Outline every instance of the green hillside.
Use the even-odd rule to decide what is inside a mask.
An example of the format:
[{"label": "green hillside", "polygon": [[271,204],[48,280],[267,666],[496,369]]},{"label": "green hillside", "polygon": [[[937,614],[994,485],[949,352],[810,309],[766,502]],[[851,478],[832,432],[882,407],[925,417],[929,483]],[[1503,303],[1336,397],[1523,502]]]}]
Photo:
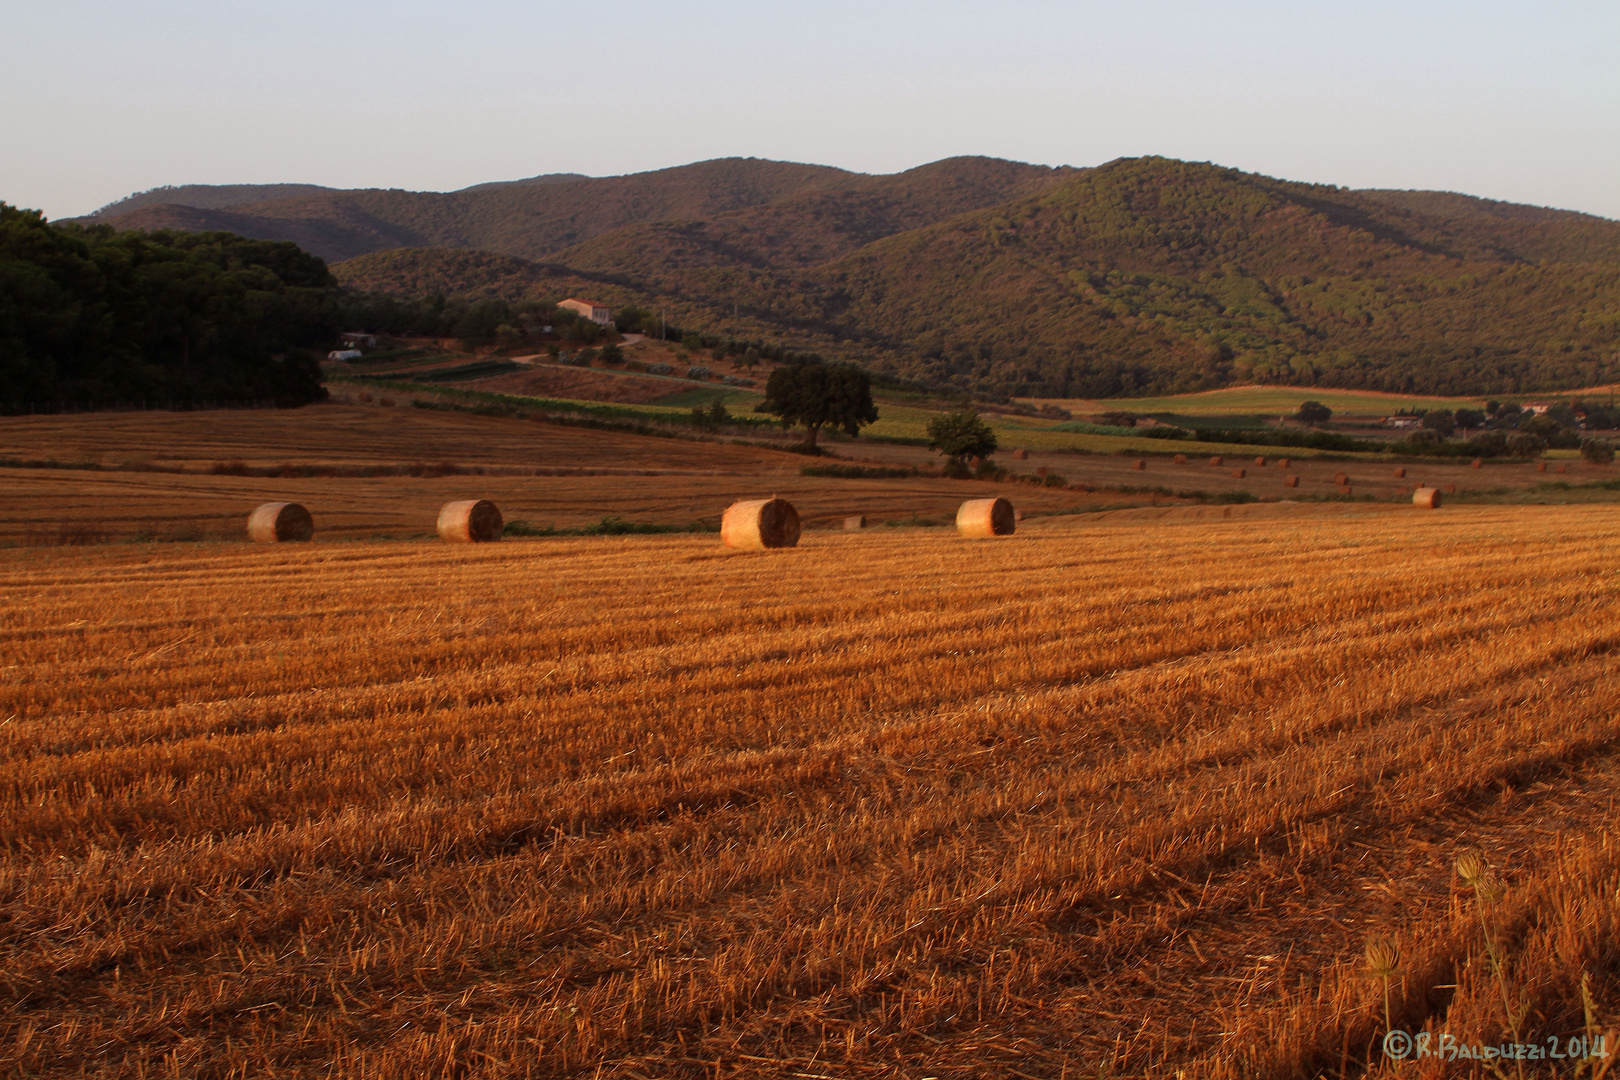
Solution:
[{"label": "green hillside", "polygon": [[649,221],[698,219],[783,198],[800,191],[855,175],[830,167],[747,159],[722,159],[628,176],[506,183],[444,193],[374,190],[335,191],[224,209],[202,209],[173,205],[151,206],[109,221],[117,228],[223,229],[266,239],[289,239],[333,262],[388,248],[415,246],[477,248],[535,259],[622,227]]},{"label": "green hillside", "polygon": [[[1089,396],[1196,390],[1257,381],[1415,392],[1513,392],[1533,387],[1588,385],[1614,377],[1620,333],[1620,260],[1604,254],[1620,243],[1620,223],[1570,213],[1531,221],[1482,215],[1443,219],[1331,187],[1287,183],[1206,165],[1138,158],[1082,173],[1047,193],[878,241],[819,272],[821,307],[847,336],[866,334],[876,349],[912,358],[910,372],[962,382],[989,381],[1026,392]],[[1553,261],[1548,252],[1571,249],[1594,261]]]},{"label": "green hillside", "polygon": [[285,184],[196,185],[164,186],[133,194],[109,204],[80,220],[85,224],[110,222],[136,210],[158,205],[176,205],[199,209],[220,209],[321,194],[335,190],[320,185],[291,183]]},{"label": "green hillside", "polygon": [[[330,192],[225,209],[148,206],[119,220],[123,226],[226,230],[295,243],[333,258],[365,257],[334,267],[340,281],[366,289],[547,299],[586,289],[614,305],[637,303],[689,329],[794,342],[902,375],[978,391],[1064,398],[1179,393],[1254,382],[1430,394],[1513,394],[1605,383],[1620,378],[1620,223],[1587,215],[1437,192],[1367,191],[1294,183],[1215,166],[1156,158],[1124,159],[1094,169],[1053,169],[983,158],[953,158],[890,176],[865,176],[823,167],[735,158],[610,179],[546,177],[440,195],[394,191]],[[457,261],[452,250],[484,253]]]}]

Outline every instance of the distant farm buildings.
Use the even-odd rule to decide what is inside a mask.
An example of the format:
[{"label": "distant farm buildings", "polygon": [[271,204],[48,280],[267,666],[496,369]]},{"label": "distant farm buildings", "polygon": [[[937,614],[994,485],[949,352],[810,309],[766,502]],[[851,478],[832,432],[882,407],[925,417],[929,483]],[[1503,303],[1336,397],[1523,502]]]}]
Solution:
[{"label": "distant farm buildings", "polygon": [[569,298],[560,302],[557,306],[571,311],[584,318],[603,326],[609,325],[612,320],[610,307],[598,301],[575,298]]}]

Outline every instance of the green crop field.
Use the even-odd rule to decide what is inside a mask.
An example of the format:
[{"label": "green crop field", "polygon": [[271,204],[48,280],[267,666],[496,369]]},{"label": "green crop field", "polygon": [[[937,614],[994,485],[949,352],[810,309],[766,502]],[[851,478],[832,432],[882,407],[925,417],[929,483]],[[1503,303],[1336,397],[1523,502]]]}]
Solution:
[{"label": "green crop field", "polygon": [[[1099,454],[1133,453],[1144,454],[1184,454],[1198,455],[1255,453],[1254,445],[1211,442],[1189,442],[1133,436],[1120,436],[1063,429],[1069,425],[1061,421],[985,413],[983,418],[995,432],[1002,451],[1025,449],[1036,451],[1080,451]],[[880,419],[863,433],[881,439],[926,439],[927,424],[939,411],[885,402],[879,402]],[[1324,451],[1302,448],[1285,448],[1286,455],[1297,458],[1320,456]],[[1279,453],[1275,447],[1266,452]]]},{"label": "green crop field", "polygon": [[[1356,415],[1386,415],[1402,409],[1459,408],[1481,408],[1485,399],[1480,397],[1443,397],[1315,388],[1269,386],[1242,386],[1198,393],[1141,398],[1053,400],[1055,404],[1079,413],[1126,411],[1145,414],[1166,412],[1188,415],[1272,415],[1294,412],[1303,401],[1317,400],[1340,413]],[[1525,396],[1536,400],[1548,396],[1531,394]]]}]

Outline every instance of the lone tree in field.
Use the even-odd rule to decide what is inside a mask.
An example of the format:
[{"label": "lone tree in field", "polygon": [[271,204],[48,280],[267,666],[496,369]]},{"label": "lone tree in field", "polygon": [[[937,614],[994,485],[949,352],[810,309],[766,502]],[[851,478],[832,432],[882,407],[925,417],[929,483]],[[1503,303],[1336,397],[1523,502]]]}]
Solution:
[{"label": "lone tree in field", "polygon": [[1302,423],[1314,426],[1327,423],[1331,419],[1333,412],[1332,408],[1311,399],[1301,403],[1293,418]]},{"label": "lone tree in field", "polygon": [[807,432],[805,446],[812,451],[816,451],[819,432],[824,425],[831,425],[853,436],[864,426],[876,421],[878,414],[871,397],[869,375],[864,371],[850,364],[801,363],[784,365],[771,373],[766,386],[765,397],[757,410],[779,416],[787,428],[803,424]]},{"label": "lone tree in field", "polygon": [[994,431],[981,419],[976,411],[970,408],[966,408],[938,416],[928,422],[927,431],[929,448],[947,457],[953,472],[962,471],[967,458],[985,459],[999,448]]}]

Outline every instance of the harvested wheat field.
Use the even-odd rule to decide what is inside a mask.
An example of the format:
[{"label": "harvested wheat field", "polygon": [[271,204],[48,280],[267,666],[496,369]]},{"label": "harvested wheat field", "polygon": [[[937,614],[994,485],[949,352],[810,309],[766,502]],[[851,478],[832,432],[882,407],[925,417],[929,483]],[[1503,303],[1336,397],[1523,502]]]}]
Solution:
[{"label": "harvested wheat field", "polygon": [[852,479],[800,475],[809,458],[769,448],[714,440],[656,437],[526,420],[436,411],[332,404],[285,411],[111,413],[7,418],[0,428],[0,545],[76,545],[137,540],[222,540],[243,537],[249,512],[264,502],[299,502],[313,514],[318,540],[430,536],[444,502],[478,496],[496,501],[507,518],[540,530],[590,527],[609,517],[671,527],[717,526],[725,508],[740,495],[780,495],[798,505],[810,528],[838,528],[848,514],[865,513],[878,522],[946,524],[965,498],[1005,494],[1029,512],[1047,514],[1158,500],[1156,496],[1091,493],[1021,484],[956,481],[928,475]]},{"label": "harvested wheat field", "polygon": [[[969,541],[944,530],[810,533],[792,550],[727,553],[715,537],[594,538],[495,544],[178,545],[0,551],[0,845],[0,1056],[8,1073],[45,1076],[1260,1077],[1396,1075],[1379,1057],[1386,997],[1362,957],[1369,938],[1391,938],[1401,954],[1386,987],[1393,1026],[1480,1043],[1508,1040],[1504,988],[1526,1043],[1583,1034],[1582,973],[1604,1024],[1620,1012],[1620,758],[1620,512],[1607,508],[1407,508],[1022,522],[1015,536]],[[1428,1060],[1401,1076],[1485,1075],[1479,1063]],[[1477,850],[1492,879],[1459,879],[1456,858]]]}]

